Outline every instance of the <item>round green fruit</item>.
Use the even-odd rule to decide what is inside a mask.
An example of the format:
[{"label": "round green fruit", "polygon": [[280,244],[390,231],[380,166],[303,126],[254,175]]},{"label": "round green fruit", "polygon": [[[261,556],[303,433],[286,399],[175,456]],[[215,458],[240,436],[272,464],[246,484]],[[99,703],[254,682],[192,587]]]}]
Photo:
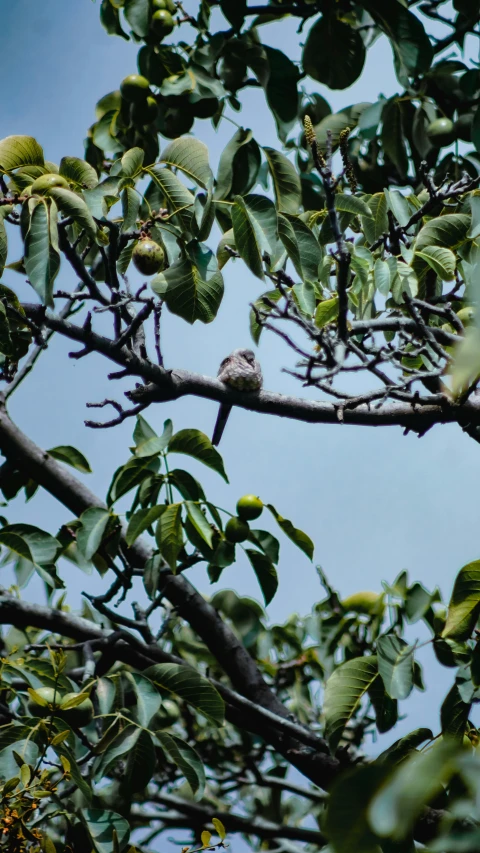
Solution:
[{"label": "round green fruit", "polygon": [[173,0],[152,0],[152,6],[154,10],[167,10],[173,15],[178,10]]},{"label": "round green fruit", "polygon": [[49,173],[38,177],[31,186],[31,192],[35,194],[44,195],[48,194],[49,191],[54,188],[60,188],[69,189],[69,185],[66,179],[61,175],[54,173]]},{"label": "round green fruit", "polygon": [[372,591],[362,591],[355,593],[340,602],[345,611],[353,611],[359,613],[370,615],[378,611],[383,595]]},{"label": "round green fruit", "polygon": [[460,319],[464,326],[470,325],[474,322],[475,318],[475,309],[470,306],[466,306],[462,308],[457,312],[457,317]]},{"label": "round green fruit", "polygon": [[217,98],[203,98],[196,101],[190,101],[192,112],[195,117],[201,119],[212,118],[217,112],[219,108],[219,102]]},{"label": "round green fruit", "polygon": [[152,728],[155,730],[169,727],[175,724],[180,719],[180,711],[177,704],[173,701],[168,699],[165,699],[156,715],[154,717],[152,723]]},{"label": "round green fruit", "polygon": [[239,499],[236,506],[237,514],[239,518],[245,521],[249,521],[257,519],[262,514],[264,503],[256,496],[252,494],[247,494]]},{"label": "round green fruit", "polygon": [[158,113],[158,107],[156,99],[152,96],[148,96],[145,102],[133,105],[132,116],[133,122],[144,125],[153,123],[157,117]]},{"label": "round green fruit", "polygon": [[454,125],[450,119],[444,117],[435,120],[427,127],[427,135],[433,146],[438,148],[449,145],[454,141],[456,137]]},{"label": "round green fruit", "polygon": [[48,705],[40,705],[33,696],[30,696],[27,705],[28,710],[31,715],[37,717],[46,717],[51,716],[52,712],[58,713],[58,707],[63,700],[63,698],[59,690],[51,687],[43,687],[35,690],[35,693],[48,703]]},{"label": "round green fruit", "polygon": [[143,75],[133,74],[126,77],[120,85],[120,91],[124,99],[129,102],[137,104],[145,101],[149,93],[149,82]]},{"label": "round green fruit", "polygon": [[150,276],[155,274],[163,269],[165,257],[163,248],[159,244],[152,240],[147,238],[139,241],[134,248],[132,255],[133,262],[137,270],[143,275]]},{"label": "round green fruit", "polygon": [[[94,709],[93,704],[89,697],[86,697],[81,703],[73,707],[64,709],[60,707],[58,715],[73,728],[82,728],[86,726],[92,721],[94,714]],[[66,693],[62,700],[62,705],[79,695],[76,692]]]},{"label": "round green fruit", "polygon": [[459,116],[455,122],[454,127],[456,138],[466,142],[472,142],[472,130],[474,113],[466,113]]},{"label": "round green fruit", "polygon": [[174,30],[175,22],[169,9],[159,9],[152,15],[152,28],[154,33],[158,38],[162,39],[170,34]]},{"label": "round green fruit", "polygon": [[232,543],[239,543],[244,541],[248,538],[250,530],[247,522],[237,517],[230,518],[225,527],[225,538]]}]

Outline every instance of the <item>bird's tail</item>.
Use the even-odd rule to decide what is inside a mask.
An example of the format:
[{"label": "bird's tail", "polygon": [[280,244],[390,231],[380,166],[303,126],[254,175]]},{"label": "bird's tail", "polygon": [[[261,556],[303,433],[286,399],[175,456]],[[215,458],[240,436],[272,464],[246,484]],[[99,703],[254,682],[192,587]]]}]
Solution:
[{"label": "bird's tail", "polygon": [[229,416],[231,411],[232,407],[231,405],[221,404],[219,410],[213,434],[212,441],[212,445],[218,445],[221,439]]}]

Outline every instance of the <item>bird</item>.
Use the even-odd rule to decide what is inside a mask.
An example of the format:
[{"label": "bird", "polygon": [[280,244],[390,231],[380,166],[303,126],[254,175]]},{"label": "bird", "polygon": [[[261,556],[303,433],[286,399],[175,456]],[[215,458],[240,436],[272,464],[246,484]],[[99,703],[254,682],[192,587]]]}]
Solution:
[{"label": "bird", "polygon": [[[261,390],[263,382],[261,367],[252,350],[239,348],[235,350],[221,362],[217,376],[222,383],[235,390],[248,392]],[[228,404],[221,404],[214,429],[212,440],[213,445],[218,445],[223,434],[232,406]]]}]

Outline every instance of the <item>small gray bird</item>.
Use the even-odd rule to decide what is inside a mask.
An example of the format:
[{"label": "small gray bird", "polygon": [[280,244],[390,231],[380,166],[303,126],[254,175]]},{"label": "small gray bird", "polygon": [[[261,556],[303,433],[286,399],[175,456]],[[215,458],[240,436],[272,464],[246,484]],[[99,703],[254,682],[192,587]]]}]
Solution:
[{"label": "small gray bird", "polygon": [[[217,376],[222,383],[235,390],[248,392],[261,390],[263,381],[261,367],[255,356],[254,352],[248,349],[236,349],[221,362]],[[227,404],[221,404],[215,426],[212,441],[213,445],[218,445],[223,434],[232,406]]]}]

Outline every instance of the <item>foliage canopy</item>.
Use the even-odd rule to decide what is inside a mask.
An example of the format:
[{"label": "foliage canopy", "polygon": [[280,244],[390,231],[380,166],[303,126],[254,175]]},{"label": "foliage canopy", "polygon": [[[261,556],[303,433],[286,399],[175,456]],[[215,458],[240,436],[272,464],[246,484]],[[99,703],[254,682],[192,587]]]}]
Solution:
[{"label": "foliage canopy", "polygon": [[[98,102],[82,158],[67,155],[53,164],[34,137],[13,135],[0,140],[0,266],[28,278],[35,301],[21,303],[14,288],[0,284],[0,360],[4,388],[0,408],[1,488],[7,507],[22,491],[28,500],[45,488],[73,514],[56,534],[1,516],[2,562],[14,568],[17,587],[0,591],[3,650],[0,690],[1,847],[10,853],[145,853],[173,830],[198,850],[222,847],[239,831],[256,850],[409,853],[424,843],[433,851],[474,851],[479,849],[478,732],[471,718],[480,688],[477,621],[480,613],[480,560],[460,569],[448,603],[404,572],[377,593],[362,590],[343,601],[317,566],[324,594],[309,614],[272,626],[264,611],[277,592],[280,549],[286,537],[298,547],[298,560],[314,562],[314,541],[275,507],[254,496],[234,496],[229,509],[219,507],[188,468],[192,458],[228,482],[228,465],[206,435],[193,426],[176,432],[168,418],[159,436],[144,413],[149,406],[191,395],[278,416],[313,422],[403,426],[421,435],[436,424],[452,422],[480,441],[480,307],[480,70],[462,51],[478,34],[478,0],[363,0],[280,2],[248,7],[246,0],[202,0],[189,11],[173,0],[101,0],[100,19],[107,33],[138,42],[138,68]],[[101,500],[73,472],[90,473],[88,458],[69,444],[41,450],[11,421],[7,401],[37,362],[53,333],[80,344],[74,359],[97,353],[117,366],[109,378],[132,378],[127,405],[112,399],[87,404],[94,408],[114,407],[115,417],[86,426],[107,429],[134,417],[133,444]],[[297,361],[290,373],[321,392],[321,401],[233,389],[212,378],[163,366],[161,327],[173,313],[189,324],[215,321],[231,263],[242,263],[259,282],[259,297],[244,311],[255,345],[266,331],[280,336]],[[375,732],[394,732],[402,701],[425,687],[411,626],[422,626],[439,664],[452,671],[452,684],[440,708],[440,726],[412,731],[373,759],[362,752]],[[345,90],[360,76],[370,46],[383,34],[391,44],[399,91],[394,96],[332,110],[321,89]],[[259,145],[248,128],[238,127],[215,165],[200,138],[202,120],[218,125],[240,109],[251,87],[261,88],[277,128],[275,147]],[[213,585],[242,549],[249,560],[264,605],[220,586],[208,601],[188,581],[189,568],[202,563]],[[66,571],[97,572],[106,582],[102,595],[85,594],[81,613],[71,613],[66,598]],[[298,64],[269,42],[269,23],[296,18],[303,51]],[[18,597],[35,574],[45,583],[46,605]],[[74,293],[57,288],[62,265],[69,265],[79,281]],[[22,237],[22,257],[13,261],[8,240],[14,230]],[[130,264],[149,279],[135,293],[129,284]],[[99,333],[99,313],[111,319],[112,334]]]}]

